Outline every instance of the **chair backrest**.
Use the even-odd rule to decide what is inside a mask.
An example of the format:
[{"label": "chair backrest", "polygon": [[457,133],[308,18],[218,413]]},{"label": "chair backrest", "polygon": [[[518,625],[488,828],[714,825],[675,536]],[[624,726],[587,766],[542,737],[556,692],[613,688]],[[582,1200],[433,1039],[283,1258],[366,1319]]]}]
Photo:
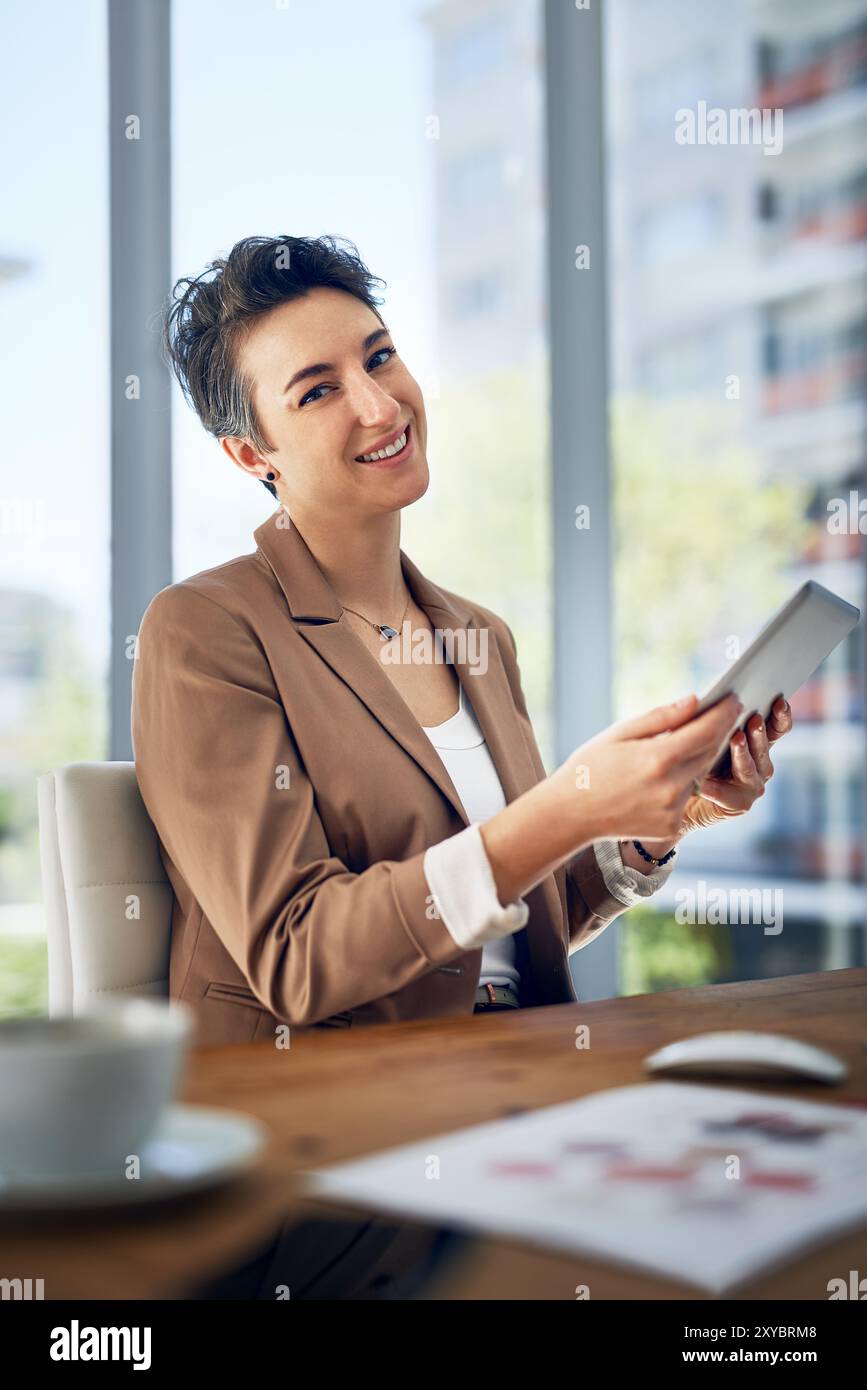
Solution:
[{"label": "chair backrest", "polygon": [[158,837],[141,799],[133,762],[80,762],[64,765],[37,778],[41,866],[48,941],[49,1015],[85,1012],[90,998],[169,995],[169,956],[173,892],[160,858]]}]

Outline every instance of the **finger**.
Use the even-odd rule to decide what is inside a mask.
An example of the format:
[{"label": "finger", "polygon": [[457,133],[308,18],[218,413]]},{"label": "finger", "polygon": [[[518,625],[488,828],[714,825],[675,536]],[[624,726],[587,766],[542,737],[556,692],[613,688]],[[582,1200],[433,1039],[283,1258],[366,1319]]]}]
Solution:
[{"label": "finger", "polygon": [[[754,767],[751,754],[745,740],[740,747],[736,744],[737,734],[730,742],[732,771],[726,776],[714,776],[712,771],[726,746],[721,749],[717,743],[710,750],[706,748],[679,766],[678,772],[689,785],[695,780],[699,782],[702,797],[708,794],[705,790],[706,784],[713,783],[717,789],[727,789],[731,791],[732,786],[751,785],[750,778],[754,775],[757,786],[760,781]],[[746,749],[746,761],[742,760]]]},{"label": "finger", "polygon": [[739,730],[731,741],[732,769],[732,780],[742,786],[753,788],[762,785],[763,778],[756,762],[752,744],[744,730]]},{"label": "finger", "polygon": [[624,738],[638,738],[656,735],[678,727],[693,719],[697,698],[694,692],[678,701],[658,706],[641,715],[621,721],[615,726]]},{"label": "finger", "polygon": [[790,705],[781,695],[774,703],[766,723],[766,732],[769,744],[775,741],[791,730],[793,723],[793,718]]},{"label": "finger", "polygon": [[669,747],[676,757],[686,760],[696,757],[711,756],[714,762],[716,753],[727,740],[727,735],[736,725],[744,707],[737,696],[733,694],[720,701],[669,735]]},{"label": "finger", "polygon": [[700,783],[702,798],[711,801],[727,810],[740,811],[749,809],[754,799],[754,789],[730,778],[722,779],[707,775]]},{"label": "finger", "polygon": [[745,735],[740,730],[730,742],[731,750],[731,774],[725,778],[715,777],[705,770],[705,776],[698,778],[702,797],[719,805],[727,810],[738,811],[749,809],[762,782],[757,770]]},{"label": "finger", "polygon": [[763,783],[770,779],[773,773],[773,768],[769,757],[768,740],[764,720],[760,714],[756,714],[747,722],[746,731],[754,764]]}]

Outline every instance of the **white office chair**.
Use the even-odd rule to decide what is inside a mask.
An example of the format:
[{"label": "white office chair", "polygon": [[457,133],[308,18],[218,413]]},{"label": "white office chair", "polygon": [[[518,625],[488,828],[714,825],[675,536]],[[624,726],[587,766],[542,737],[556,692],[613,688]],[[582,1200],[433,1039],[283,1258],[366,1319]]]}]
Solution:
[{"label": "white office chair", "polygon": [[169,996],[169,950],[173,893],[160,858],[157,834],[141,799],[133,762],[80,762],[67,764],[37,778],[40,851],[48,946],[49,1015],[83,1013],[93,997]]}]

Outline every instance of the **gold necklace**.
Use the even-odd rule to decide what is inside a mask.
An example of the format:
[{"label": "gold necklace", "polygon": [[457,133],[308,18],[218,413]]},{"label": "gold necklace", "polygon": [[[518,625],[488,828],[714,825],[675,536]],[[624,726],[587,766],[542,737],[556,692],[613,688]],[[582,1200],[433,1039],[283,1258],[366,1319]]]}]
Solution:
[{"label": "gold necklace", "polygon": [[[374,622],[361,613],[349,607],[348,605],[342,604],[343,608],[362,617],[364,621],[379,631],[381,640],[385,641],[390,640],[398,635],[399,629],[396,629],[387,624]],[[407,603],[400,621],[401,626],[408,610],[411,600],[411,593],[408,597]]]}]

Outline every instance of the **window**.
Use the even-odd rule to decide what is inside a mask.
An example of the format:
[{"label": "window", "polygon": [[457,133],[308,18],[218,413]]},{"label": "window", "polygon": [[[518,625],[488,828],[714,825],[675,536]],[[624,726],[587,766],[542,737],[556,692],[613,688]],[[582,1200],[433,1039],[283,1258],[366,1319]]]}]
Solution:
[{"label": "window", "polygon": [[474,83],[497,69],[506,62],[507,28],[506,17],[502,14],[494,14],[460,27],[442,41],[442,77],[446,86],[453,88]]},{"label": "window", "polygon": [[16,135],[2,144],[0,175],[6,194],[0,250],[0,289],[4,326],[0,347],[4,393],[4,465],[0,520],[0,983],[6,977],[3,952],[13,950],[24,979],[34,961],[34,992],[7,997],[0,984],[0,1012],[45,1009],[44,944],[36,801],[36,777],[61,763],[107,757],[107,677],[109,642],[108,282],[106,15],[102,0],[72,0],[54,11],[48,24],[40,8],[18,6],[14,16],[14,62],[7,61],[1,97],[3,127]]},{"label": "window", "polygon": [[456,285],[453,292],[453,310],[458,317],[467,317],[492,312],[500,304],[502,297],[502,283],[499,275],[491,274],[470,278]]},{"label": "window", "polygon": [[[700,97],[712,103],[716,86],[716,74],[717,60],[711,51],[695,50],[685,54],[679,51],[676,56],[651,67],[642,67],[640,55],[636,55],[636,72],[631,80],[634,84],[633,109],[634,115],[648,131],[674,128],[675,112],[682,107],[692,107]],[[628,96],[622,85],[618,90],[622,101]],[[660,17],[664,23],[665,5],[660,7]]]},{"label": "window", "polygon": [[504,184],[504,164],[502,152],[496,147],[474,150],[458,158],[446,167],[446,200],[450,207],[457,210],[485,204],[494,204]]},{"label": "window", "polygon": [[676,261],[691,255],[709,252],[714,242],[725,234],[725,208],[722,198],[709,192],[672,205],[668,202],[639,215],[636,230],[638,256],[647,265]]},{"label": "window", "polygon": [[[543,168],[539,4],[526,0],[480,19],[459,5],[431,7],[429,0],[379,0],[374,7],[336,0],[329,7],[326,43],[319,5],[251,6],[242,0],[173,0],[173,96],[174,275],[188,275],[250,233],[336,233],[351,238],[371,271],[387,280],[382,308],[404,358],[422,388],[429,422],[430,489],[402,518],[402,545],[426,575],[502,613],[516,634],[530,711],[544,757],[551,751],[550,636],[539,616],[547,611],[550,586],[545,432],[546,386],[538,348],[543,337],[542,180],[530,177],[510,194],[510,217],[496,230],[497,264],[478,252],[478,216],[500,196],[510,168]],[[274,506],[264,490],[233,466],[176,391],[174,415],[174,568],[177,579],[251,550],[253,531]],[[370,53],[388,78],[388,94],[377,94],[371,84]],[[484,103],[469,101],[481,80],[497,76]],[[218,76],[231,73],[232,98]],[[478,507],[485,507],[486,526],[478,528]],[[540,99],[515,103],[515,91]]]},{"label": "window", "polygon": [[[864,536],[832,546],[824,511],[811,523],[808,510],[817,489],[848,473],[864,496],[866,301],[861,258],[845,242],[865,241],[867,222],[856,214],[863,174],[861,117],[855,105],[834,102],[852,78],[853,8],[863,29],[867,6],[811,9],[798,42],[780,38],[775,7],[686,6],[679,0],[613,0],[603,8],[607,25],[611,390],[616,552],[617,714],[622,717],[707,684],[732,660],[731,638],[742,650],[770,615],[806,578],[814,578],[864,610]],[[681,847],[680,887],[701,876],[720,889],[785,883],[787,941],[803,971],[845,961],[858,937],[849,927],[864,920],[863,802],[865,797],[863,640],[857,630],[792,701],[797,727],[777,756],[775,783],[749,816],[687,839]],[[808,129],[771,161],[750,146],[691,148],[662,137],[676,107],[701,100],[725,108],[780,104],[785,114],[809,98],[816,116],[835,116],[833,145],[827,149]],[[783,947],[749,950],[746,930],[729,943],[736,953],[732,978],[785,972]],[[686,931],[677,939],[685,984],[715,977],[696,939]],[[793,242],[801,227],[810,229],[810,257]],[[651,904],[657,914],[671,912],[674,890]],[[830,904],[825,925],[816,906]]]}]

